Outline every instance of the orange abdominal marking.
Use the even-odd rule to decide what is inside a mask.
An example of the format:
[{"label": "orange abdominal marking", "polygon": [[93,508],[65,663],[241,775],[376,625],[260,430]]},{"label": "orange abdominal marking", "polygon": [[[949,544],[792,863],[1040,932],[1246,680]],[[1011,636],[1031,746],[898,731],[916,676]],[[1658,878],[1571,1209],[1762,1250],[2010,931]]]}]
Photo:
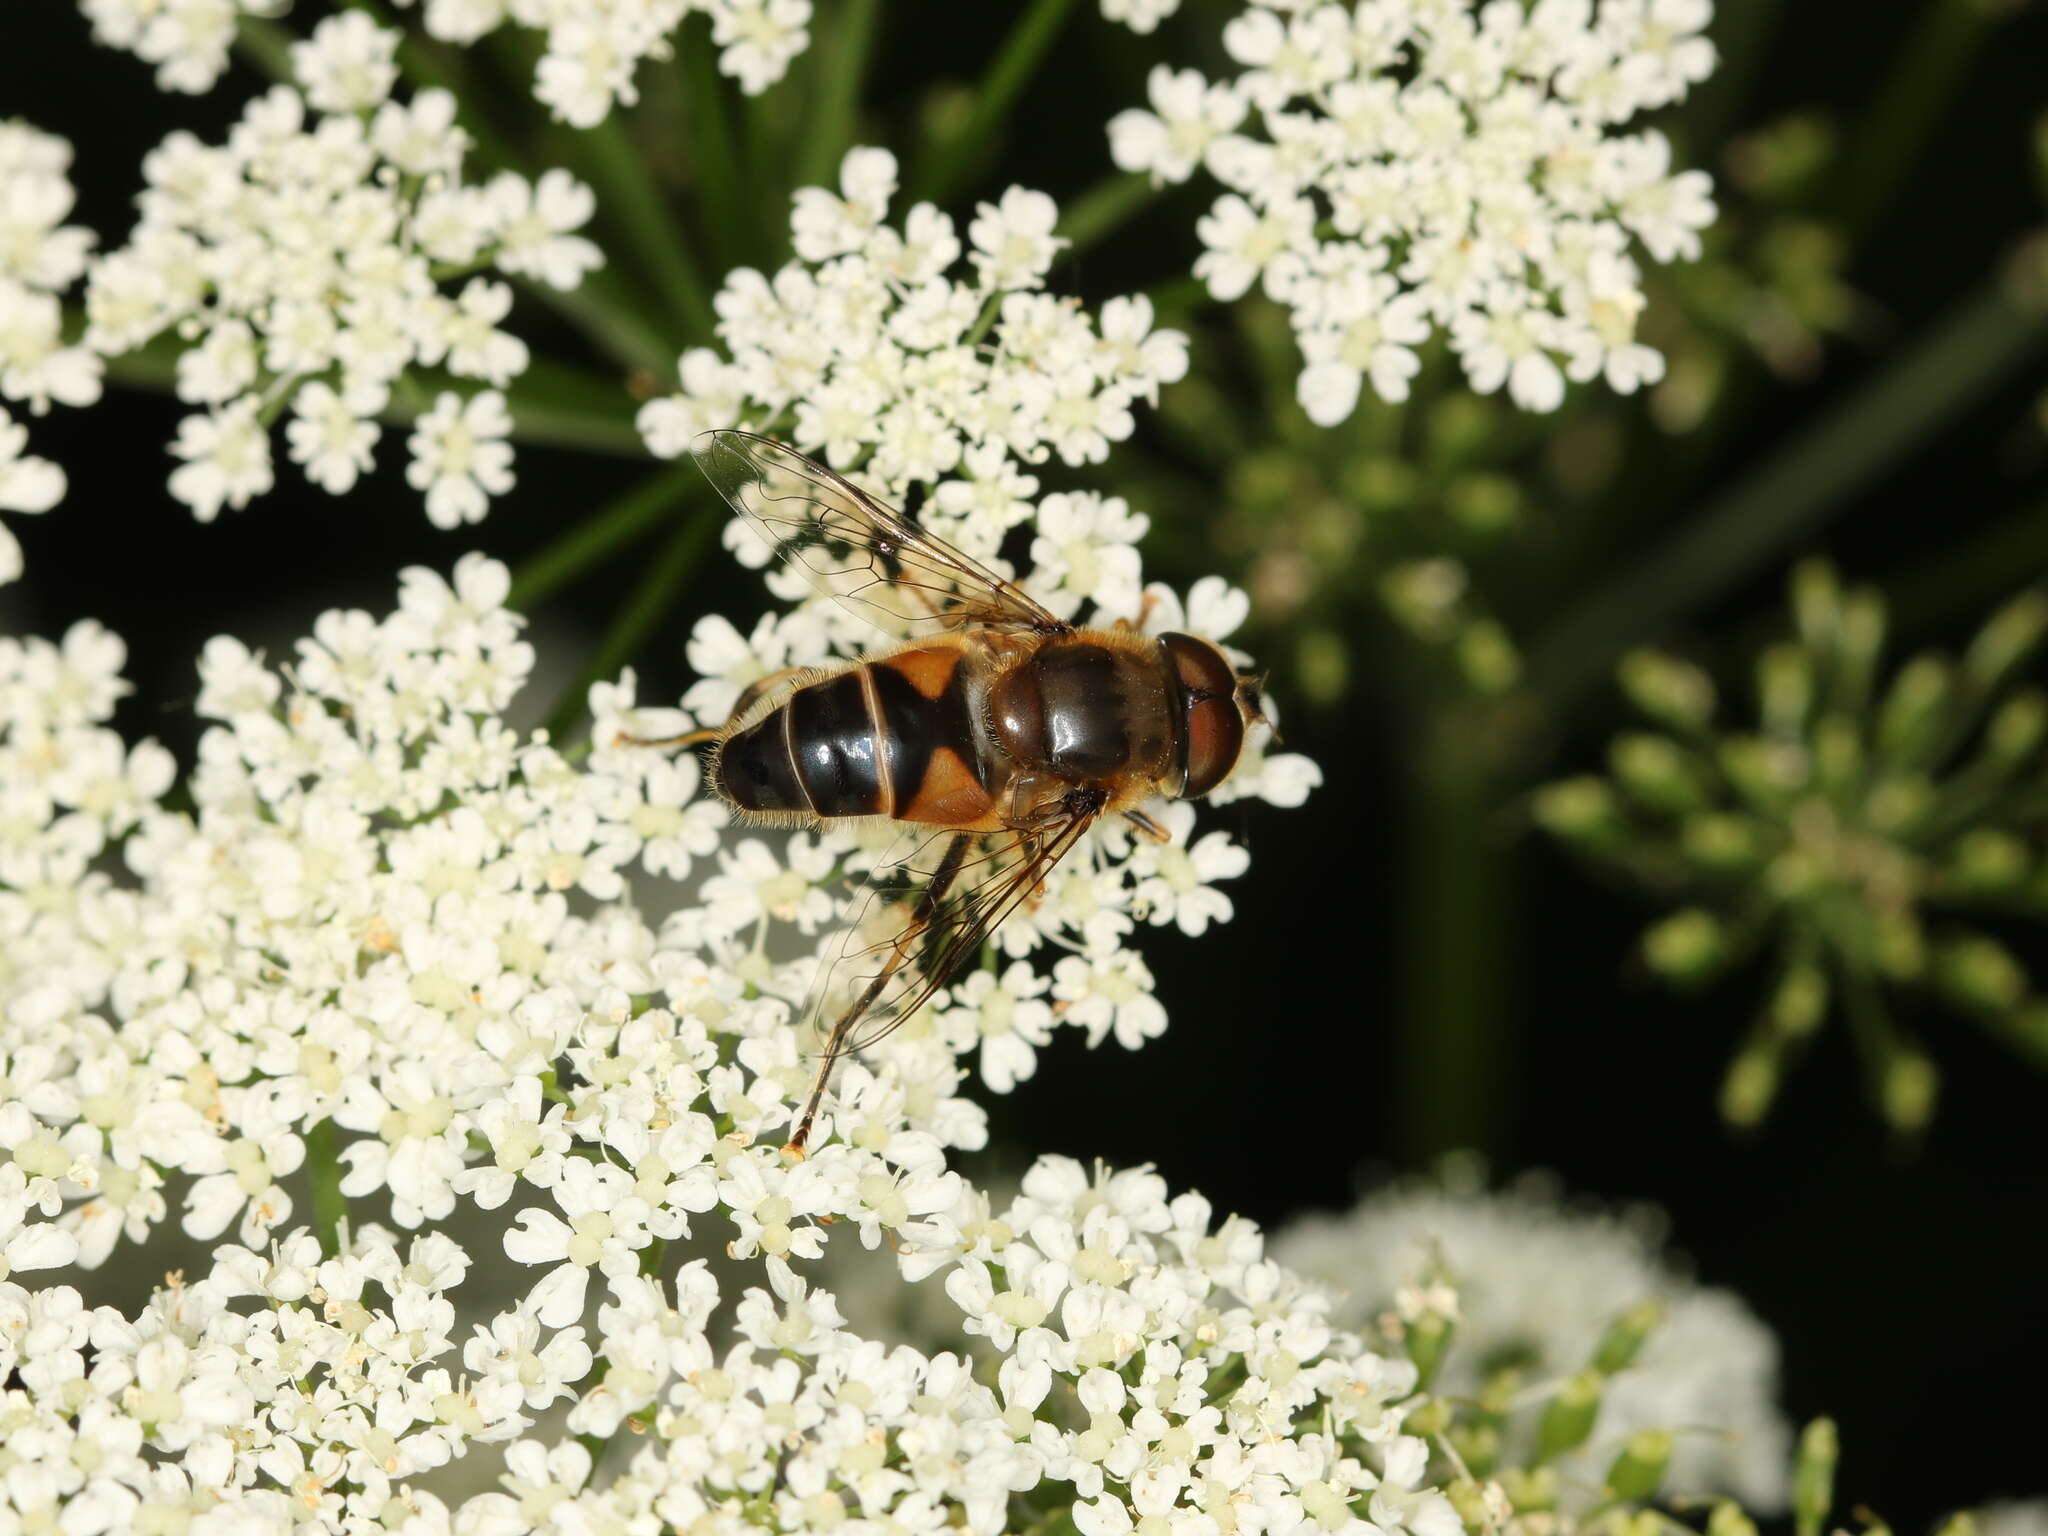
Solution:
[{"label": "orange abdominal marking", "polygon": [[912,684],[923,698],[935,701],[950,686],[963,657],[963,651],[957,646],[919,648],[901,652],[878,663],[892,669]]},{"label": "orange abdominal marking", "polygon": [[909,803],[898,810],[898,818],[933,825],[969,829],[997,830],[1003,822],[993,815],[993,801],[965,759],[951,747],[941,747],[933,751]]}]

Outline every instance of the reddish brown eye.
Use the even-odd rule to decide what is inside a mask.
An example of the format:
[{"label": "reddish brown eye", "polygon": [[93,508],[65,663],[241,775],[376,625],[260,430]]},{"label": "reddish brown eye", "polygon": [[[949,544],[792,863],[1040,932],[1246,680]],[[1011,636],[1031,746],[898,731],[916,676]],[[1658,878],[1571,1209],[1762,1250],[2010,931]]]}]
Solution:
[{"label": "reddish brown eye", "polygon": [[1225,778],[1234,767],[1243,746],[1244,734],[1243,722],[1232,698],[1227,696],[1221,699],[1206,699],[1192,704],[1187,712],[1188,762],[1186,781],[1181,795],[1185,798],[1198,798],[1207,793]]},{"label": "reddish brown eye", "polygon": [[1228,660],[1215,645],[1186,634],[1169,633],[1161,636],[1161,650],[1171,670],[1177,694],[1185,771],[1179,793],[1182,798],[1197,798],[1214,788],[1233,769],[1244,744],[1245,720],[1236,703],[1237,678]]}]

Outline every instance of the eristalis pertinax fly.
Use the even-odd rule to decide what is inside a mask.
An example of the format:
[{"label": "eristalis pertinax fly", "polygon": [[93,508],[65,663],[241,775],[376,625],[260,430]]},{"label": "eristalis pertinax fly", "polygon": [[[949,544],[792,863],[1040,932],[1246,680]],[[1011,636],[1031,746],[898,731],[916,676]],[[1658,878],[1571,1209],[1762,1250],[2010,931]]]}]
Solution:
[{"label": "eristalis pertinax fly", "polygon": [[933,998],[1102,817],[1121,814],[1142,834],[1163,840],[1167,833],[1141,808],[1148,800],[1202,797],[1233,772],[1251,727],[1265,719],[1257,679],[1237,671],[1217,644],[1186,633],[1145,634],[1127,622],[1087,629],[1062,620],[1014,584],[824,466],[763,436],[729,429],[700,437],[693,455],[715,488],[774,550],[833,598],[881,626],[898,643],[844,664],[771,673],[744,690],[725,725],[646,745],[710,747],[707,780],[745,824],[802,827],[866,816],[935,829],[907,857],[887,861],[868,877],[868,907],[887,906],[885,922],[863,910],[832,948],[806,1008],[825,1039],[817,1076],[786,1150],[801,1157],[837,1059],[873,1044]]}]

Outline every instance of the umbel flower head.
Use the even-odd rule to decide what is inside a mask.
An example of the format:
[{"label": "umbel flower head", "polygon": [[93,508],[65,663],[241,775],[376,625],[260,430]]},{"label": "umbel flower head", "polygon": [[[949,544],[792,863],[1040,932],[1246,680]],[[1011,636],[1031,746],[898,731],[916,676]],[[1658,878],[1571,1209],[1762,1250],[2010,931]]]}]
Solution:
[{"label": "umbel flower head", "polygon": [[461,181],[468,137],[455,125],[455,99],[436,89],[393,101],[398,36],[355,11],[323,21],[291,51],[299,88],[280,86],[252,102],[221,147],[177,131],[145,160],[139,219],[126,245],[95,262],[87,279],[87,345],[112,356],[168,335],[177,339],[177,395],[200,409],[180,424],[169,490],[204,521],[267,492],[274,484],[272,423],[289,408],[287,451],[314,484],[341,495],[371,466],[386,408],[398,402],[416,415],[408,474],[437,527],[477,521],[512,483],[511,422],[500,391],[529,366],[527,344],[500,327],[513,305],[512,278],[573,290],[602,257],[577,231],[593,213],[592,193],[558,169],[531,183],[508,171],[478,186]]},{"label": "umbel flower head", "polygon": [[1148,80],[1149,109],[1128,109],[1109,124],[1112,154],[1123,169],[1178,183],[1203,167],[1227,188],[1196,227],[1204,249],[1193,270],[1218,300],[1234,300],[1256,284],[1289,309],[1303,359],[1297,397],[1312,421],[1331,426],[1350,417],[1366,384],[1384,401],[1406,400],[1424,342],[1443,335],[1477,391],[1506,390],[1524,410],[1555,410],[1569,381],[1601,378],[1622,393],[1662,377],[1663,358],[1635,338],[1644,300],[1637,250],[1659,263],[1692,258],[1715,211],[1706,173],[1673,169],[1671,145],[1658,131],[1620,132],[1638,114],[1677,102],[1713,69],[1709,0],[1423,0],[1364,0],[1355,6],[1254,0],[1226,25],[1221,42],[1241,71],[1220,82],[1160,64]]},{"label": "umbel flower head", "polygon": [[[328,612],[282,669],[222,636],[203,653],[198,711],[212,722],[175,808],[170,754],[110,730],[124,648],[89,622],[61,642],[0,642],[0,784],[12,812],[0,826],[0,1050],[10,1090],[0,1121],[0,1346],[16,1459],[0,1487],[9,1515],[72,1529],[515,1531],[545,1508],[555,1529],[831,1530],[854,1516],[886,1529],[994,1534],[1055,1508],[1092,1536],[1173,1519],[1279,1530],[1367,1511],[1388,1536],[1454,1536],[1457,1522],[1404,1429],[1417,1371],[1328,1326],[1325,1295],[1266,1259],[1258,1231],[1152,1175],[1042,1158],[1002,1203],[947,1167],[948,1150],[982,1144],[983,1114],[960,1090],[970,1049],[994,1086],[1024,1075],[1002,1037],[1046,1030],[1038,939],[993,987],[972,984],[841,1071],[810,1157],[795,1161],[779,1145],[809,1074],[790,1022],[858,848],[838,832],[722,846],[692,761],[609,744],[634,715],[630,681],[596,690],[593,745],[569,754],[501,719],[533,664],[501,565],[472,555],[448,579],[410,569],[393,613]],[[956,1309],[955,1347],[930,1353],[858,1337],[803,1270],[831,1242],[888,1251],[904,1283],[938,1286]],[[1095,931],[1051,902],[1040,926],[1065,940],[1050,991],[1091,1032],[1119,1034],[1147,979],[1115,961],[1126,922]],[[173,1220],[212,1255],[131,1311],[94,1306],[48,1271],[127,1257]],[[1113,845],[1088,855],[1098,909],[1132,905],[1160,869]],[[450,1507],[424,1479],[469,1455],[502,1456],[500,1487]],[[532,1277],[508,1304],[474,1308],[461,1291],[476,1264]],[[503,1213],[489,1249],[468,1251],[447,1230],[457,1208]],[[665,917],[626,898],[628,874],[659,874]],[[291,1190],[312,1165],[316,1231]],[[687,1245],[747,1266],[729,1282]],[[542,1430],[535,1415],[560,1403],[566,1428]]]},{"label": "umbel flower head", "polygon": [[1619,672],[1625,691],[1654,728],[1618,736],[1610,750],[1610,774],[1550,784],[1536,798],[1538,820],[1593,858],[1636,877],[1680,906],[1646,933],[1642,951],[1652,970],[1676,984],[1694,984],[1749,965],[1770,975],[1762,1008],[1723,1085],[1722,1109],[1733,1123],[1753,1123],[1769,1109],[1789,1056],[1835,1012],[1847,1018],[1875,1105],[1894,1126],[1914,1130],[1933,1112],[1937,1071],[1892,1010],[1891,997],[1937,1003],[1976,1020],[2035,1060],[2048,1059],[2048,1008],[2008,940],[2048,913],[2048,808],[2041,795],[2048,696],[2015,680],[2048,631],[2048,595],[2031,590],[1992,615],[1959,660],[1926,653],[1884,673],[1885,607],[1874,590],[1842,590],[1828,566],[1806,564],[1791,580],[1794,635],[1757,658],[1754,727],[1727,731],[1715,724],[1715,687],[1698,667],[1653,651],[1628,656]]},{"label": "umbel flower head", "polygon": [[[616,104],[637,102],[636,72],[645,60],[671,58],[674,36],[692,11],[706,13],[722,71],[755,96],[782,78],[791,62],[808,47],[812,0],[419,0],[424,30],[437,39],[466,48],[510,21],[546,33],[546,48],[535,69],[534,95],[558,119],[586,128],[603,120]],[[290,0],[79,0],[97,42],[130,51],[157,67],[156,82],[164,91],[207,92],[225,72],[240,17],[274,17],[288,8]]]},{"label": "umbel flower head", "polygon": [[1732,1293],[1698,1286],[1663,1249],[1655,1215],[1565,1203],[1540,1179],[1489,1193],[1467,1166],[1452,1165],[1442,1182],[1391,1185],[1344,1214],[1299,1219],[1275,1235],[1272,1249],[1285,1263],[1340,1293],[1333,1316],[1342,1326],[1406,1339],[1411,1355],[1428,1363],[1428,1387],[1451,1417],[1444,1432],[1475,1476],[1499,1479],[1518,1511],[1558,1506],[1575,1513],[1596,1502],[1616,1462],[1660,1444],[1662,1493],[1680,1497],[1733,1496],[1757,1514],[1778,1513],[1787,1504],[1790,1430],[1777,1404],[1777,1344],[1769,1329]]}]

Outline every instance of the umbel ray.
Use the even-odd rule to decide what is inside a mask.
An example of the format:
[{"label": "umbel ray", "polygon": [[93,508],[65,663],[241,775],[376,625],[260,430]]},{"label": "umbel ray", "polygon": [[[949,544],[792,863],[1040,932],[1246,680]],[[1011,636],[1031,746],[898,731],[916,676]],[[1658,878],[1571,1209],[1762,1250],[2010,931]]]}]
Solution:
[{"label": "umbel ray", "polygon": [[[805,1009],[826,1040],[814,1083],[786,1149],[802,1156],[837,1059],[876,1043],[945,986],[1102,816],[1121,815],[1154,839],[1168,835],[1141,807],[1151,798],[1199,798],[1234,770],[1251,727],[1265,718],[1257,679],[1237,671],[1216,643],[1185,633],[1146,635],[1128,623],[1088,629],[1063,621],[1017,586],[823,465],[765,437],[730,429],[702,436],[692,452],[714,487],[771,547],[829,596],[879,625],[898,643],[836,666],[771,673],[744,690],[725,725],[642,746],[709,746],[708,779],[715,792],[752,825],[803,827],[866,816],[935,829],[908,856],[877,867],[849,927],[837,938]],[[852,995],[825,1029],[831,998]],[[878,902],[891,911],[886,924],[868,921]]]}]

